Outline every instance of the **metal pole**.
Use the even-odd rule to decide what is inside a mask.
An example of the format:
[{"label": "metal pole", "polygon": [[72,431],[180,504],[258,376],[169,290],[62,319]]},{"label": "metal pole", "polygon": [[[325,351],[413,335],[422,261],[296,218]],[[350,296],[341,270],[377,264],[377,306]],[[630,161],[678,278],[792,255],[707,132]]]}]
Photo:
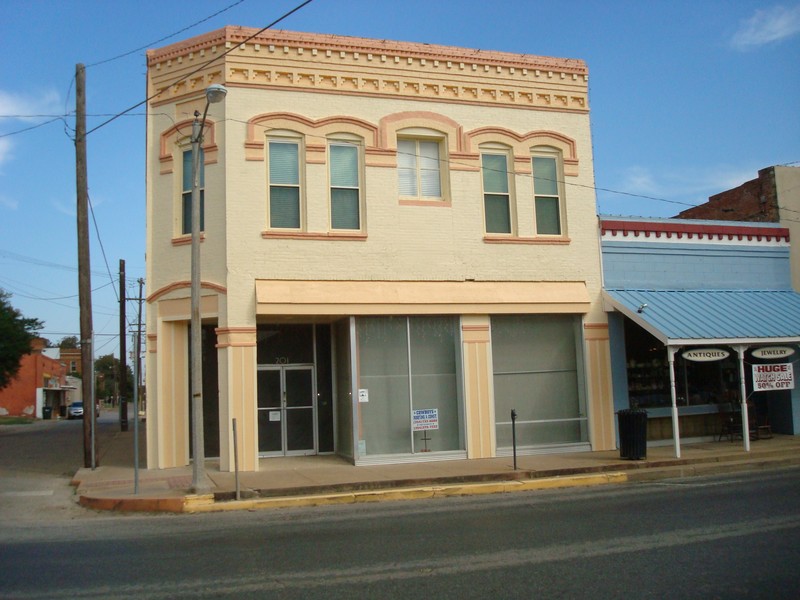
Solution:
[{"label": "metal pole", "polygon": [[202,137],[202,123],[198,118],[201,114],[195,110],[195,117],[192,127],[191,143],[192,159],[192,196],[191,219],[191,312],[190,331],[191,377],[190,391],[192,407],[192,433],[193,471],[192,488],[197,493],[206,490],[203,420],[201,322],[200,313],[200,233],[199,148]]},{"label": "metal pole", "polygon": [[127,358],[126,337],[127,333],[126,312],[126,299],[127,301],[125,270],[125,261],[121,259],[119,262],[120,266],[120,280],[119,284],[120,302],[120,317],[119,321],[120,341],[120,356],[119,373],[118,377],[119,381],[119,404],[118,408],[119,414],[120,431],[125,432],[128,430],[127,410]]},{"label": "metal pole", "polygon": [[235,471],[235,496],[236,500],[240,500],[239,468],[238,455],[237,421],[234,417],[232,421],[233,435],[234,465]]},{"label": "metal pole", "polygon": [[680,459],[681,455],[680,442],[679,419],[677,404],[676,387],[674,365],[674,355],[678,349],[668,346],[667,349],[669,365],[671,397],[671,405],[672,423],[675,457]]},{"label": "metal pole", "polygon": [[95,345],[94,334],[92,331],[91,356],[91,366],[90,370],[91,384],[91,397],[89,402],[84,402],[84,410],[90,410],[91,463],[91,469],[95,470],[97,463],[96,440],[96,409],[95,398],[96,392],[95,356],[94,352]]},{"label": "metal pole", "polygon": [[[134,423],[134,494],[138,494],[139,490],[139,470],[138,457],[139,453],[138,442],[138,370],[138,361],[134,360],[134,387],[133,391]],[[138,330],[134,335],[133,344],[134,349],[138,352],[139,338]]]},{"label": "metal pole", "polygon": [[515,409],[511,409],[512,431],[512,435],[513,457],[513,466],[514,470],[517,470],[517,459],[516,436],[516,422],[517,414]]},{"label": "metal pole", "polygon": [[736,349],[738,355],[739,363],[740,390],[741,404],[741,421],[743,442],[745,451],[750,452],[749,417],[747,403],[746,386],[744,360],[745,346],[737,346]]},{"label": "metal pole", "polygon": [[200,313],[201,289],[200,246],[200,194],[199,187],[200,165],[200,147],[205,121],[210,104],[220,102],[228,92],[223,86],[216,84],[206,88],[206,102],[201,121],[199,111],[195,111],[191,137],[192,167],[191,247],[191,308],[190,325],[191,379],[190,386],[192,418],[193,477],[192,486],[195,493],[206,492],[211,487],[205,472],[205,463],[203,419],[202,367],[201,317]]}]

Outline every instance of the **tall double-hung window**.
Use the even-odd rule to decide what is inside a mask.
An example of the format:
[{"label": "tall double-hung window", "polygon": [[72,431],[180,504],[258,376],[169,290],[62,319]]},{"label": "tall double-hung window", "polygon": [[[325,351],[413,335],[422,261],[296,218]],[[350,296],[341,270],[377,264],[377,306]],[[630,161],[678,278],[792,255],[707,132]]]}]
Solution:
[{"label": "tall double-hung window", "polygon": [[300,141],[288,140],[270,140],[268,144],[269,176],[269,228],[301,229],[301,185],[300,162]]},{"label": "tall double-hung window", "polygon": [[329,147],[330,189],[331,215],[331,229],[356,230],[361,229],[361,197],[359,151],[359,147],[356,143],[340,142],[332,142]]},{"label": "tall double-hung window", "polygon": [[483,152],[481,157],[484,203],[485,225],[486,233],[503,233],[508,234],[512,233],[511,214],[511,194],[510,177],[508,161],[508,154]]},{"label": "tall double-hung window", "polygon": [[441,145],[439,141],[422,139],[400,138],[398,142],[398,162],[399,194],[401,198],[424,200],[440,200],[443,196],[442,190]]},{"label": "tall double-hung window", "polygon": [[[192,154],[191,150],[183,151],[182,195],[181,235],[191,234],[192,196]],[[200,230],[204,232],[204,153],[202,148],[199,149],[199,163],[198,172],[200,207]]]},{"label": "tall double-hung window", "polygon": [[536,153],[532,158],[533,180],[535,211],[535,226],[537,235],[562,235],[562,207],[563,203],[558,158],[556,154]]}]

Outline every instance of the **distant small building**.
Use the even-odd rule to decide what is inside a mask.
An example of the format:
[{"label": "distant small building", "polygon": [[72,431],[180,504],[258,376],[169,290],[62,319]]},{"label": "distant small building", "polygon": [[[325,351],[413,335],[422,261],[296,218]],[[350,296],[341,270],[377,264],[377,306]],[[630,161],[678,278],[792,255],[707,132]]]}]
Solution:
[{"label": "distant small building", "polygon": [[82,373],[81,350],[80,348],[61,348],[59,355],[60,361],[64,363],[67,369],[67,373],[81,375]]},{"label": "distant small building", "polygon": [[70,400],[67,393],[71,388],[67,386],[67,367],[62,361],[51,358],[44,353],[44,339],[36,338],[32,343],[32,351],[21,358],[19,371],[6,387],[0,390],[0,416],[20,416],[42,418],[45,407],[50,409],[52,416],[63,415]]}]

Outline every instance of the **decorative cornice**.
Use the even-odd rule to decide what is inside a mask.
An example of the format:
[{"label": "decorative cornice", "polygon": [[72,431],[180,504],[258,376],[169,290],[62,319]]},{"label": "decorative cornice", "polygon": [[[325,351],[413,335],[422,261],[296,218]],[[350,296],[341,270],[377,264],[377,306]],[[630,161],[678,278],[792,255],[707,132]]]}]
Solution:
[{"label": "decorative cornice", "polygon": [[497,104],[540,109],[579,112],[588,112],[588,70],[584,61],[426,44],[270,30],[259,33],[253,28],[228,27],[147,53],[151,93],[163,91],[156,102],[169,101],[201,90],[210,83],[221,81],[224,85],[394,97],[405,97],[461,103]]},{"label": "decorative cornice", "polygon": [[635,237],[676,239],[717,240],[721,241],[730,240],[789,242],[789,229],[781,227],[766,227],[762,225],[752,225],[741,223],[734,225],[664,221],[660,222],[648,221],[634,221],[601,219],[600,223],[601,235],[605,238],[621,236],[626,237],[631,236]]}]

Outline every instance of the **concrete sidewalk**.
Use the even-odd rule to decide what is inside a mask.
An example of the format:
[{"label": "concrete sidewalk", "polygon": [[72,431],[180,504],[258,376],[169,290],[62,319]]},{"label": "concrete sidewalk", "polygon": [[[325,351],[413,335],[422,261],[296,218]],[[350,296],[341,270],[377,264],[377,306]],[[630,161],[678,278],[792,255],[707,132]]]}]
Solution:
[{"label": "concrete sidewalk", "polygon": [[206,466],[209,483],[208,494],[191,493],[192,467],[148,471],[141,459],[138,477],[138,493],[134,493],[133,436],[131,432],[119,433],[107,440],[97,469],[80,469],[73,478],[81,505],[95,509],[133,511],[202,512],[303,506],[493,493],[625,482],[795,465],[800,465],[800,436],[776,436],[772,438],[751,441],[751,452],[745,452],[741,440],[683,444],[680,459],[675,458],[673,445],[648,447],[646,460],[622,460],[618,451],[550,454],[518,457],[516,471],[511,457],[474,460],[455,460],[406,464],[354,466],[337,456],[294,457],[261,459],[259,472],[239,473],[240,500],[235,499],[235,473],[220,472],[218,461],[208,460]]}]

